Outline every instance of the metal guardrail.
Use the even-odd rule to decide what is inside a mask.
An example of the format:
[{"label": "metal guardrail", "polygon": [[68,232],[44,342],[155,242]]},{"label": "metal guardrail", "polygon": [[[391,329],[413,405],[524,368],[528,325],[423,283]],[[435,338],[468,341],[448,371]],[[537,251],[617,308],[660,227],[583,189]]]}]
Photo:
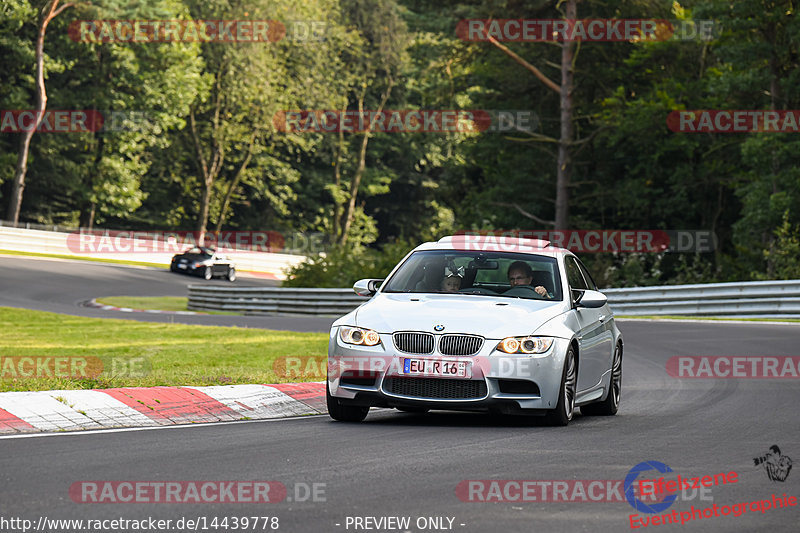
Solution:
[{"label": "metal guardrail", "polygon": [[612,289],[604,290],[615,315],[647,316],[652,315],[724,316],[753,317],[800,318],[800,279],[780,281],[740,282]]},{"label": "metal guardrail", "polygon": [[[662,315],[765,317],[783,318],[788,317],[800,318],[800,280],[745,282],[609,289],[604,291],[615,314],[637,316]],[[344,315],[369,299],[355,295],[351,289],[277,288],[247,287],[224,287],[200,285],[190,285],[188,309],[193,310],[217,310],[243,312],[249,315]]]},{"label": "metal guardrail", "polygon": [[188,310],[213,310],[243,312],[248,315],[343,315],[354,309],[369,299],[355,294],[352,289],[280,288],[256,287],[225,287],[198,285],[189,285],[189,293]]}]

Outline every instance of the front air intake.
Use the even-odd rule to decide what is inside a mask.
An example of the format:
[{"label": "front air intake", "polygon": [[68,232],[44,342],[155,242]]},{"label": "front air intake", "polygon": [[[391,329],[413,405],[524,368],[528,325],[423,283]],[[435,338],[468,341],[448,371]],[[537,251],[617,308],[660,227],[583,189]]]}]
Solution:
[{"label": "front air intake", "polygon": [[393,395],[417,398],[456,400],[470,400],[483,398],[488,395],[485,380],[434,379],[428,378],[405,378],[391,377],[384,380],[383,387],[384,391]]}]

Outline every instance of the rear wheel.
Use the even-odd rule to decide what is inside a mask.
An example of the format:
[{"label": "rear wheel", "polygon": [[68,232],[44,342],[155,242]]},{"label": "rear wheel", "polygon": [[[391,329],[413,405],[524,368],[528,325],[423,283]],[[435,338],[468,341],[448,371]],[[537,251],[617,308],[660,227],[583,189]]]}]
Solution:
[{"label": "rear wheel", "polygon": [[365,419],[369,411],[369,407],[355,406],[341,405],[338,400],[331,395],[329,388],[326,382],[326,397],[328,412],[329,414],[334,420],[346,422],[360,422]]},{"label": "rear wheel", "polygon": [[612,364],[612,372],[609,391],[604,401],[587,405],[581,407],[581,412],[586,415],[612,416],[616,414],[618,410],[620,400],[622,377],[622,347],[618,343],[614,352],[614,356]]},{"label": "rear wheel", "polygon": [[228,281],[232,282],[236,280],[236,272],[234,267],[230,267],[228,271],[227,276]]},{"label": "rear wheel", "polygon": [[560,426],[567,426],[572,419],[574,408],[577,368],[573,349],[570,345],[565,358],[560,390],[556,408],[547,413],[546,417],[546,421],[549,425]]},{"label": "rear wheel", "polygon": [[207,266],[206,266],[204,270],[204,274],[203,276],[205,280],[211,280],[212,278],[212,271],[211,267]]}]

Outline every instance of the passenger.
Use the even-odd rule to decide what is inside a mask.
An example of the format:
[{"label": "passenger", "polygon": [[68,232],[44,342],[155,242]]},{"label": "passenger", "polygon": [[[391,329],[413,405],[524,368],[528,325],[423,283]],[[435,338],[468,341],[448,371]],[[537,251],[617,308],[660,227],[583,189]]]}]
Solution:
[{"label": "passenger", "polygon": [[440,289],[445,292],[458,292],[461,287],[462,280],[460,276],[453,274],[445,277],[441,282]]}]

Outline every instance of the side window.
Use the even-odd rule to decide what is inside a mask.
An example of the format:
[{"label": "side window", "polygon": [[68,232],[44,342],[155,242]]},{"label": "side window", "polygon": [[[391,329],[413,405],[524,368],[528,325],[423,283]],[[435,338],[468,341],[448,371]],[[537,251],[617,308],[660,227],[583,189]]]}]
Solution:
[{"label": "side window", "polygon": [[566,272],[570,289],[589,289],[585,280],[575,259],[568,256],[565,260]]},{"label": "side window", "polygon": [[578,259],[577,262],[583,275],[585,279],[589,289],[594,290],[598,290],[597,286],[592,277],[583,263]]}]

